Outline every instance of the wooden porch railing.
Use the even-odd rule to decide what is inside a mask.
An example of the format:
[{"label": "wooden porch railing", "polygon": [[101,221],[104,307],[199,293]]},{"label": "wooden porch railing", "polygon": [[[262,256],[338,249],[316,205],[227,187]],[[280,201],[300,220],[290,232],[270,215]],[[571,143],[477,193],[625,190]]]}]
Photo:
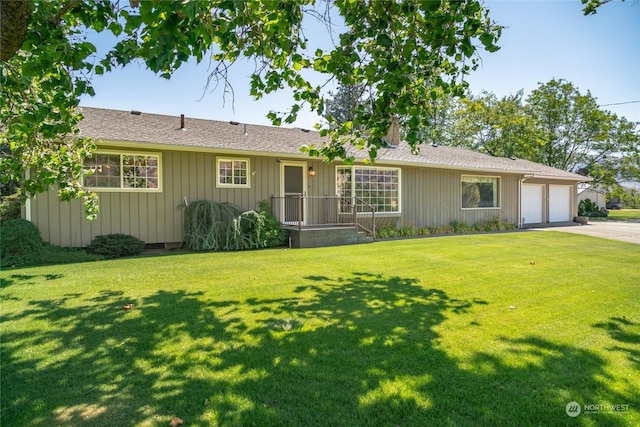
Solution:
[{"label": "wooden porch railing", "polygon": [[300,194],[283,196],[271,196],[271,209],[276,218],[285,226],[295,227],[299,230],[314,227],[355,227],[375,238],[375,208],[370,204],[356,197],[320,196],[307,196]]}]

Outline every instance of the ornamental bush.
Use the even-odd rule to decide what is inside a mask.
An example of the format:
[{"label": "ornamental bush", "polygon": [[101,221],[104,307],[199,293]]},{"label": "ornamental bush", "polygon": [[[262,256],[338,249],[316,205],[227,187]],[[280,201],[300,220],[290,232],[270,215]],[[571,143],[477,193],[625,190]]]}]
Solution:
[{"label": "ornamental bush", "polygon": [[609,213],[605,210],[601,210],[598,205],[594,202],[587,198],[588,199],[581,200],[578,205],[578,216],[599,217],[607,217]]},{"label": "ornamental bush", "polygon": [[479,222],[472,226],[462,221],[455,220],[448,224],[439,226],[427,227],[415,227],[410,224],[406,224],[400,227],[388,226],[383,226],[376,230],[376,237],[381,239],[388,238],[410,237],[421,236],[465,233],[480,232],[485,232],[514,230],[515,226],[502,220],[498,216],[490,219]]},{"label": "ornamental bush", "polygon": [[21,218],[4,221],[0,227],[0,247],[2,260],[9,256],[26,254],[36,252],[42,249],[45,245],[38,229],[34,224]]},{"label": "ornamental bush", "polygon": [[90,253],[103,256],[108,259],[140,255],[145,247],[145,242],[142,241],[134,236],[116,233],[100,236],[96,236],[86,250]]},{"label": "ornamental bush", "polygon": [[232,251],[281,246],[286,242],[286,232],[282,230],[278,221],[273,215],[267,202],[260,202],[260,211],[248,211],[244,212],[238,207],[233,204],[203,200],[193,202],[186,206],[183,243],[188,250]]},{"label": "ornamental bush", "polygon": [[287,240],[287,232],[281,228],[280,221],[273,215],[270,204],[266,201],[261,201],[259,204],[260,213],[263,217],[263,225],[262,236],[264,247],[274,247],[283,246]]},{"label": "ornamental bush", "polygon": [[64,248],[48,244],[42,240],[39,230],[33,223],[23,219],[13,219],[1,222],[0,230],[0,245],[1,251],[0,264],[3,268],[35,266],[57,264],[84,262],[95,260],[96,256],[87,255],[83,250],[74,248]]}]

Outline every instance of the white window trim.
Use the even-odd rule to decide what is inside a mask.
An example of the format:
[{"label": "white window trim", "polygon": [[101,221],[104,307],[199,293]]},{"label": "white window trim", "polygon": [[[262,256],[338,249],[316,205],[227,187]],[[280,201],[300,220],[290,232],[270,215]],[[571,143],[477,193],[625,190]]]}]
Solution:
[{"label": "white window trim", "polygon": [[[251,188],[251,179],[252,175],[251,168],[251,163],[249,158],[223,157],[216,157],[216,174],[215,176],[216,188]],[[224,161],[229,162],[242,161],[246,162],[247,166],[247,180],[246,184],[228,184],[220,183],[220,162]]]},{"label": "white window trim", "polygon": [[[477,210],[500,210],[502,203],[502,185],[501,181],[502,177],[493,175],[480,175],[462,174],[460,177],[460,187],[459,185],[460,193],[459,198],[461,205],[461,210],[470,210],[468,211]],[[465,177],[476,178],[493,178],[497,179],[498,188],[497,195],[498,199],[496,207],[480,207],[468,208],[462,207],[462,182]]]},{"label": "white window trim", "polygon": [[[339,191],[338,180],[338,169],[351,169],[352,174],[354,174],[355,168],[369,169],[384,170],[393,170],[397,171],[398,175],[398,208],[396,211],[386,212],[380,212],[376,211],[376,216],[394,216],[402,213],[402,168],[392,167],[371,166],[363,165],[337,165],[335,171],[335,194],[337,195]],[[358,212],[357,215],[367,215],[367,212]],[[352,191],[355,196],[354,181],[352,184]]]},{"label": "white window trim", "polygon": [[[162,153],[158,152],[127,151],[126,151],[110,150],[98,150],[93,153],[93,155],[107,154],[108,155],[120,155],[120,167],[122,171],[122,155],[155,156],[158,158],[158,188],[127,188],[122,186],[122,173],[121,171],[120,184],[120,188],[106,187],[85,187],[90,190],[97,192],[162,192],[163,173],[162,166]],[[83,175],[82,184],[84,187],[84,180],[85,176]]]}]

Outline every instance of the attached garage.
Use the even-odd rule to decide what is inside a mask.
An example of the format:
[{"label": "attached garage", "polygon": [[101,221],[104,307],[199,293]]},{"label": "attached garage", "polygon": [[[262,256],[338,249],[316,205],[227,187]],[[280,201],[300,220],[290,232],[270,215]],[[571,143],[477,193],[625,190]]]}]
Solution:
[{"label": "attached garage", "polygon": [[549,185],[549,222],[567,222],[572,220],[571,204],[572,186],[562,185]]},{"label": "attached garage", "polygon": [[533,226],[545,224],[559,224],[572,222],[577,213],[577,196],[576,185],[568,185],[557,179],[552,181],[542,178],[535,177],[528,179],[521,184],[520,193],[520,224],[523,226]]},{"label": "attached garage", "polygon": [[534,184],[523,184],[521,194],[521,220],[523,224],[536,224],[543,223],[543,209],[544,205],[543,201],[544,189],[544,185]]}]

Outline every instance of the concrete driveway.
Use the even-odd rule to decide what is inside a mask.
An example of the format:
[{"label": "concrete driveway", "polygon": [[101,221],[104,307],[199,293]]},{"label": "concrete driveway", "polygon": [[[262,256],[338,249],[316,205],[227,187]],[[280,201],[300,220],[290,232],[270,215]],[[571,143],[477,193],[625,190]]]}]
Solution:
[{"label": "concrete driveway", "polygon": [[586,225],[578,225],[555,227],[551,227],[537,230],[556,231],[587,235],[591,236],[623,241],[633,243],[640,245],[640,222],[620,221],[591,221]]}]

